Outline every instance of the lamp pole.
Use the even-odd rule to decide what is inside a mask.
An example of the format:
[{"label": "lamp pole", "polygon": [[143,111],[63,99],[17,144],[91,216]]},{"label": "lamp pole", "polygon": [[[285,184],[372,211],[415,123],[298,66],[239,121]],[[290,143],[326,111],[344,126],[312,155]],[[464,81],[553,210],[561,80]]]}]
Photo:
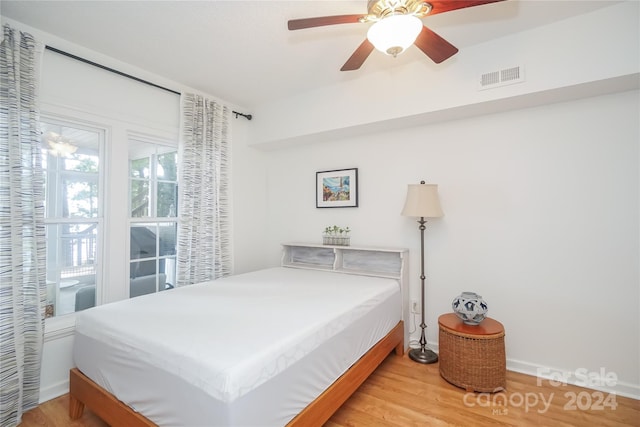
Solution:
[{"label": "lamp pole", "polygon": [[437,362],[438,358],[437,354],[431,350],[426,348],[426,344],[427,344],[425,331],[426,327],[425,318],[425,283],[424,252],[424,235],[426,227],[425,225],[426,221],[423,216],[418,220],[421,239],[421,273],[420,277],[421,285],[421,326],[420,348],[411,349],[409,352],[409,357],[413,360],[420,363],[429,364]]},{"label": "lamp pole", "polygon": [[436,218],[444,216],[441,208],[437,191],[437,185],[433,184],[426,184],[424,180],[418,184],[409,184],[404,207],[401,214],[404,216],[410,216],[415,218],[419,218],[420,242],[421,272],[420,276],[421,292],[421,336],[419,341],[420,347],[409,350],[409,357],[416,362],[427,364],[434,363],[438,360],[437,354],[431,350],[427,348],[425,315],[425,253],[424,244],[426,224],[425,218]]}]

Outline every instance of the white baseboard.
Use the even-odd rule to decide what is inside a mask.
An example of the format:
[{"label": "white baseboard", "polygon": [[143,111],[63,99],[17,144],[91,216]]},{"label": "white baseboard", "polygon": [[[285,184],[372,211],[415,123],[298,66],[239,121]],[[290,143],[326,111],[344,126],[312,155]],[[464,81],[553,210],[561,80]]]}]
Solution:
[{"label": "white baseboard", "polygon": [[626,382],[617,380],[615,373],[607,372],[604,368],[597,372],[591,372],[584,370],[569,371],[548,367],[511,359],[507,359],[507,369],[511,371],[518,372],[558,383],[559,386],[564,383],[613,394],[638,400],[640,400],[640,385],[633,384]]},{"label": "white baseboard", "polygon": [[61,396],[69,392],[69,379],[40,389],[39,403],[40,404],[53,399]]}]

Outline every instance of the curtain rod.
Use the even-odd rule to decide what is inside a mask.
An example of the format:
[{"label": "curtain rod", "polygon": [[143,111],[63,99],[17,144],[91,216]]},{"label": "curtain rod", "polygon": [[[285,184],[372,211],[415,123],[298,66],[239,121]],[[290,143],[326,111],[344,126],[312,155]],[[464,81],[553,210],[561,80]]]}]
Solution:
[{"label": "curtain rod", "polygon": [[173,90],[142,79],[95,62],[89,60],[56,48],[46,45],[46,49],[79,61],[102,69],[133,80],[158,88],[177,95],[181,93]]},{"label": "curtain rod", "polygon": [[[120,71],[95,62],[87,59],[53,47],[46,44],[45,48],[51,51],[68,57],[79,61],[99,68],[116,74],[136,81],[177,95],[181,95],[181,93],[176,91],[159,85]],[[238,115],[245,117],[248,121],[252,119],[252,115],[232,111],[238,118]]]}]

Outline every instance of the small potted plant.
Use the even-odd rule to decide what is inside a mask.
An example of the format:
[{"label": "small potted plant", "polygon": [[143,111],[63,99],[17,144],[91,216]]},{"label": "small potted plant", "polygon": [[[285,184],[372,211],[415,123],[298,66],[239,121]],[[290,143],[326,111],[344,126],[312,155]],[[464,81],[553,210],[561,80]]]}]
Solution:
[{"label": "small potted plant", "polygon": [[349,246],[350,242],[349,232],[350,232],[349,227],[342,228],[336,225],[325,227],[323,235],[323,244],[328,245]]}]

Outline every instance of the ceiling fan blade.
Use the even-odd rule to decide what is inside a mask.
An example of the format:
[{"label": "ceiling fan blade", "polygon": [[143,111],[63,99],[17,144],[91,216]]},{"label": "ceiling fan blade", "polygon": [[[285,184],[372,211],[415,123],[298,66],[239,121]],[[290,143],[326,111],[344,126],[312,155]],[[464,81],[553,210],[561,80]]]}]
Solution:
[{"label": "ceiling fan blade", "polygon": [[329,25],[351,23],[360,23],[359,19],[363,17],[363,15],[339,15],[335,16],[329,16],[308,18],[288,20],[288,30],[296,30]]},{"label": "ceiling fan blade", "polygon": [[339,71],[350,71],[359,69],[367,58],[371,53],[374,49],[374,47],[368,39],[365,39],[361,45],[357,48],[351,56],[342,67]]},{"label": "ceiling fan blade", "polygon": [[432,9],[427,16],[460,9],[493,3],[502,1],[506,0],[441,0],[429,0],[428,3],[432,5]]},{"label": "ceiling fan blade", "polygon": [[414,44],[435,62],[438,64],[449,58],[457,53],[458,49],[447,41],[425,26],[424,25]]}]

